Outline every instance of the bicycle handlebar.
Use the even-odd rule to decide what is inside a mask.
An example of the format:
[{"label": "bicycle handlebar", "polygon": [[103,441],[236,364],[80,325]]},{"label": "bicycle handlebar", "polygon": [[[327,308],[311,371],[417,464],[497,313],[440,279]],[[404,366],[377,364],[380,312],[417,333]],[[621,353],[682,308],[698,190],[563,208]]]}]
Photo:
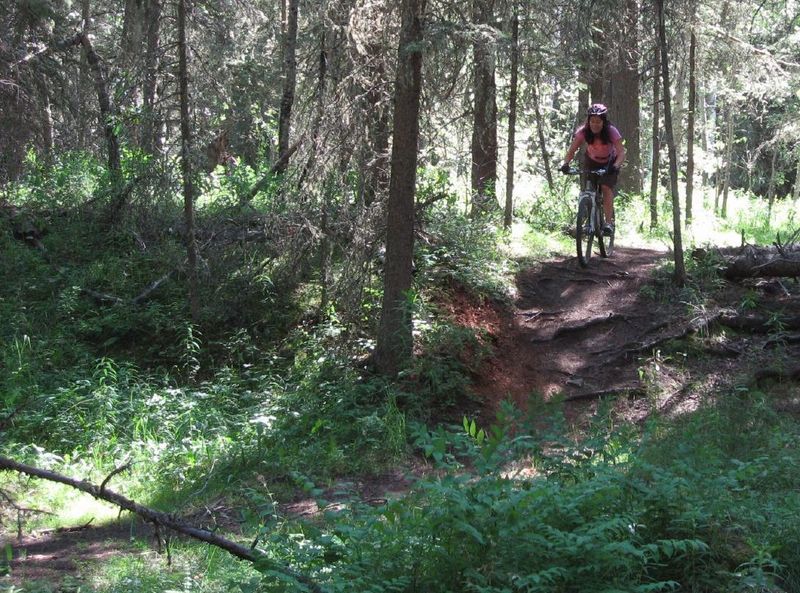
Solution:
[{"label": "bicycle handlebar", "polygon": [[596,176],[600,177],[608,173],[608,169],[606,168],[592,170],[590,169],[580,169],[570,168],[568,172],[562,172],[566,175],[577,175],[584,174]]}]

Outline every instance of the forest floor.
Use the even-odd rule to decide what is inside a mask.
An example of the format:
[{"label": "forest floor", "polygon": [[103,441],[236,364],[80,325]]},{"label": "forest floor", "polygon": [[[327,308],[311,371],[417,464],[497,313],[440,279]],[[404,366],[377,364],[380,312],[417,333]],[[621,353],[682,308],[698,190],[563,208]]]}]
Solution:
[{"label": "forest floor", "polygon": [[[578,430],[589,422],[604,396],[618,394],[612,401],[615,415],[621,421],[641,423],[653,414],[673,418],[738,388],[769,381],[775,404],[788,413],[800,414],[797,362],[800,348],[793,340],[775,340],[775,333],[727,330],[715,324],[721,311],[741,310],[743,302],[784,315],[800,317],[800,287],[796,281],[754,280],[738,283],[717,282],[712,298],[700,305],[683,302],[678,290],[665,288],[669,278],[655,279],[654,271],[671,257],[666,252],[634,248],[618,248],[611,259],[592,258],[587,269],[580,268],[574,257],[543,262],[518,272],[513,307],[474,298],[457,289],[447,307],[456,323],[479,329],[493,347],[493,353],[477,374],[474,387],[482,423],[491,422],[502,400],[511,400],[524,411],[533,397],[544,401],[559,398],[570,426]],[[23,535],[22,540],[8,539],[15,549],[26,549],[25,556],[11,562],[11,574],[0,578],[0,591],[32,580],[59,583],[80,577],[81,570],[115,555],[142,551],[132,541],[131,520],[111,525],[90,527],[74,532],[48,532]],[[353,483],[351,488],[367,500],[377,500],[407,487],[406,467],[379,477]],[[317,510],[312,500],[299,500],[283,510],[297,516],[312,514]],[[135,528],[138,541],[152,541],[152,531],[139,523]]]}]

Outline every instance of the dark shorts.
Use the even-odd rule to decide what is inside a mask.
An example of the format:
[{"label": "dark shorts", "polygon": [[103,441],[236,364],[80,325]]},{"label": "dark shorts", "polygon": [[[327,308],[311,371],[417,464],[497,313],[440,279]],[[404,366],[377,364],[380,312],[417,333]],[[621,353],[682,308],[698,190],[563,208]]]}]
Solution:
[{"label": "dark shorts", "polygon": [[[617,185],[619,173],[618,171],[612,174],[607,174],[599,178],[599,182],[601,185],[605,185],[613,189]],[[599,163],[590,159],[587,155],[584,159],[584,165],[586,169],[595,170],[608,167],[609,163]]]}]

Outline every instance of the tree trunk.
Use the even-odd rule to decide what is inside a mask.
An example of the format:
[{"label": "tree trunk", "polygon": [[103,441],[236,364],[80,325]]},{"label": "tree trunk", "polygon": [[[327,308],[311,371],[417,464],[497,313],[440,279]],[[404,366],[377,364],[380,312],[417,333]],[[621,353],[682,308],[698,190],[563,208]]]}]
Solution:
[{"label": "tree trunk", "polygon": [[[703,104],[702,115],[703,129],[701,137],[703,151],[707,159],[711,160],[715,160],[715,148],[714,146],[716,113],[715,98],[713,94],[706,92],[702,92]],[[702,181],[701,185],[705,189],[710,183],[708,169],[704,167],[702,175]],[[704,205],[706,202],[705,198],[706,194],[704,189]]]},{"label": "tree trunk", "polygon": [[52,158],[54,151],[54,131],[52,107],[50,96],[50,87],[46,78],[41,78],[39,84],[43,108],[42,113],[42,132],[43,150],[48,162],[52,162]]},{"label": "tree trunk", "polygon": [[776,165],[778,153],[778,149],[777,145],[772,147],[772,153],[770,173],[767,195],[768,205],[768,220],[771,220],[771,217],[775,199],[776,169]]},{"label": "tree trunk", "polygon": [[650,188],[650,229],[656,229],[658,222],[658,196],[661,142],[659,121],[661,100],[660,95],[660,47],[656,43],[655,50],[655,69],[653,75],[653,97],[652,147],[651,183]]},{"label": "tree trunk", "polygon": [[673,237],[675,268],[674,280],[677,286],[685,285],[686,275],[682,242],[677,156],[672,121],[669,70],[664,7],[664,0],[656,0],[656,5],[658,17],[658,29],[661,57],[662,88],[666,137],[668,147],[670,180],[673,216]]},{"label": "tree trunk", "polygon": [[726,125],[727,129],[726,136],[726,145],[724,177],[722,191],[722,202],[720,215],[723,219],[727,218],[727,209],[731,175],[732,167],[732,156],[734,136],[734,131],[733,120],[734,116],[732,106],[729,100],[726,106]]},{"label": "tree trunk", "polygon": [[539,96],[539,88],[540,78],[537,72],[533,78],[533,83],[530,87],[538,137],[538,142],[548,187],[552,190],[554,187],[554,183],[547,146],[545,131],[545,122],[541,112]]},{"label": "tree trunk", "polygon": [[143,88],[143,103],[144,117],[141,144],[144,151],[149,154],[154,154],[161,149],[160,132],[160,123],[157,114],[157,88],[160,57],[160,26],[162,6],[160,0],[147,0],[146,18],[147,22],[147,36],[145,54],[145,78]]},{"label": "tree trunk", "polygon": [[379,195],[384,194],[388,186],[389,178],[389,148],[391,132],[391,123],[389,110],[385,104],[385,89],[384,82],[386,78],[385,64],[383,60],[373,57],[381,55],[382,48],[376,43],[368,52],[366,68],[372,85],[365,91],[369,111],[369,142],[365,144],[364,150],[368,163],[364,168],[365,173],[363,177],[363,203],[367,206],[371,205]]},{"label": "tree trunk", "polygon": [[798,153],[796,168],[796,176],[795,180],[793,198],[796,205],[799,199],[800,201],[800,153]]},{"label": "tree trunk", "polygon": [[623,134],[626,150],[626,166],[620,173],[619,188],[624,191],[637,194],[642,192],[642,164],[640,142],[640,93],[638,28],[639,0],[625,0],[618,24],[620,31],[616,38],[625,41],[617,44],[617,53],[613,73],[608,77],[611,85],[610,106],[613,121]]},{"label": "tree trunk", "polygon": [[280,108],[278,138],[278,162],[284,163],[276,170],[279,174],[283,172],[288,164],[287,156],[290,145],[291,116],[295,94],[297,65],[296,56],[298,25],[298,10],[299,0],[288,0],[286,28],[283,46],[284,63],[283,68],[283,90]]},{"label": "tree trunk", "polygon": [[396,77],[390,183],[387,210],[387,230],[382,309],[375,356],[376,365],[382,373],[391,376],[395,375],[411,357],[413,344],[411,309],[408,301],[412,280],[412,267],[414,224],[414,206],[419,128],[419,117],[422,77],[422,62],[423,18],[425,11],[426,0],[403,0],[401,6],[401,26]]},{"label": "tree trunk", "polygon": [[687,118],[687,157],[686,180],[686,195],[685,199],[686,203],[685,223],[687,226],[691,224],[693,203],[694,152],[695,130],[696,100],[696,36],[693,29],[690,35],[689,62],[689,80]]},{"label": "tree trunk", "polygon": [[183,185],[184,209],[187,243],[187,273],[189,281],[188,297],[192,319],[196,322],[199,318],[199,304],[197,276],[197,250],[195,234],[193,172],[191,163],[192,143],[190,124],[186,30],[186,0],[178,0],[178,41],[179,67],[180,123],[182,143],[181,158],[181,168]]},{"label": "tree trunk", "polygon": [[[108,166],[113,178],[117,181],[121,166],[120,150],[119,141],[115,129],[114,114],[107,84],[107,76],[101,60],[95,51],[87,32],[77,33],[75,39],[84,49],[89,66],[94,78],[95,89],[97,93],[100,110],[100,122],[105,134],[108,156]],[[116,205],[118,210],[120,205]]]},{"label": "tree trunk", "polygon": [[[471,176],[472,198],[472,216],[476,216],[497,208],[496,184],[498,155],[496,89],[495,74],[494,51],[484,39],[478,39],[473,43],[474,101],[473,124],[471,147],[472,163]],[[473,22],[477,28],[488,26],[492,23],[494,11],[494,0],[473,0]]]},{"label": "tree trunk", "polygon": [[315,101],[314,118],[311,133],[311,140],[308,158],[298,181],[298,187],[302,187],[306,179],[311,172],[314,166],[319,149],[320,139],[320,128],[324,116],[325,106],[325,92],[328,67],[327,37],[325,27],[320,34],[320,42],[318,58],[317,81],[315,92]]},{"label": "tree trunk", "polygon": [[[515,10],[511,24],[511,72],[509,96],[508,141],[507,156],[506,189],[504,216],[504,226],[507,230],[511,227],[513,218],[513,198],[515,158],[515,132],[517,113],[517,95],[519,60],[519,17]],[[546,157],[544,161],[549,184],[552,188],[552,178]],[[538,110],[538,101],[534,102]]]},{"label": "tree trunk", "polygon": [[[90,72],[88,66],[88,61],[80,60],[79,70],[78,105],[79,112],[78,133],[78,144],[81,149],[87,150],[89,146],[89,137],[88,132],[90,128],[90,123],[89,110],[87,107],[86,89],[90,86]],[[88,34],[87,27],[91,20],[90,0],[82,0],[81,5],[82,33]]]}]

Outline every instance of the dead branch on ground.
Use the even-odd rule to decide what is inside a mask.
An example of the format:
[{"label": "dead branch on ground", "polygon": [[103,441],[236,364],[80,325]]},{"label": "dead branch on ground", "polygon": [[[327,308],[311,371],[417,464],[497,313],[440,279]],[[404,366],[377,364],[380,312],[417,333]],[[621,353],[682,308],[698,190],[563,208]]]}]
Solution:
[{"label": "dead branch on ground", "polygon": [[278,565],[259,551],[227,539],[209,531],[191,526],[172,515],[143,506],[113,491],[105,489],[86,481],[77,480],[51,471],[20,463],[0,455],[0,470],[14,471],[38,478],[66,485],[135,514],[159,527],[165,528],[222,549],[240,559],[253,563],[265,563],[273,570],[296,580],[315,593],[325,593],[320,585],[308,577],[286,567]]}]

